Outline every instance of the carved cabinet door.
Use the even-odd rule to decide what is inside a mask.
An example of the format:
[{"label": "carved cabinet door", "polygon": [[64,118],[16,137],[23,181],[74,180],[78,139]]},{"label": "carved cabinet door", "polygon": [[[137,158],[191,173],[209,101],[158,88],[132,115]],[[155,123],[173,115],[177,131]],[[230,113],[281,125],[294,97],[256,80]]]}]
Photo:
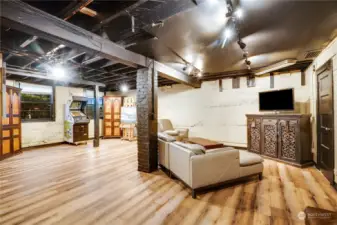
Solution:
[{"label": "carved cabinet door", "polygon": [[297,157],[296,156],[297,145],[300,143],[297,143],[298,138],[295,136],[299,135],[298,120],[289,120],[283,119],[279,121],[278,126],[279,124],[278,130],[279,128],[279,158],[282,159],[290,161],[296,161]]},{"label": "carved cabinet door", "polygon": [[255,153],[260,154],[261,152],[261,118],[248,118],[247,124],[248,128],[248,150]]},{"label": "carved cabinet door", "polygon": [[262,154],[271,157],[277,158],[278,156],[278,143],[277,139],[278,133],[278,125],[277,127],[278,120],[276,119],[263,119],[262,122]]}]

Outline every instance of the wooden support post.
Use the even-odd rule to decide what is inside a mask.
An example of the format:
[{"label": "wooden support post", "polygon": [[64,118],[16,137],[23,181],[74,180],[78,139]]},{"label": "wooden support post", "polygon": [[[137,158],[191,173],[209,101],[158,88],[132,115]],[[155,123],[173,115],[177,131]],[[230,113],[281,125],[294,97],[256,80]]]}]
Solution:
[{"label": "wooden support post", "polygon": [[100,136],[99,131],[99,125],[100,119],[99,112],[100,114],[99,105],[99,86],[97,85],[95,85],[94,88],[95,105],[94,120],[94,139],[93,143],[94,147],[99,147],[99,140]]},{"label": "wooden support post", "polygon": [[140,69],[137,72],[137,120],[138,160],[138,170],[145,172],[151,172],[158,169],[158,165],[157,128],[157,92],[158,74],[153,65],[148,68]]}]

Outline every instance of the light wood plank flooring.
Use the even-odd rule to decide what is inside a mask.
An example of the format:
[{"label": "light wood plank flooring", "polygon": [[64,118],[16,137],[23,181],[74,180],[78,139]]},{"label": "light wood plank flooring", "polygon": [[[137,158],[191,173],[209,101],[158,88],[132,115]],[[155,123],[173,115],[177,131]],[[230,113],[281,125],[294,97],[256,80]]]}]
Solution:
[{"label": "light wood plank flooring", "polygon": [[107,224],[218,224],[256,225],[273,224],[304,224],[296,215],[307,206],[311,206],[335,211],[337,207],[337,194],[316,168],[301,169],[268,160],[265,161],[264,177],[263,181],[253,178],[246,182],[198,195],[198,199],[192,199],[189,190],[176,180],[170,179],[161,171],[150,174],[142,173],[137,171],[137,160],[136,143],[125,142],[118,140],[102,140],[100,149],[94,149],[91,142],[84,146],[76,146],[64,145],[27,151],[20,155],[0,162],[0,224],[60,224],[64,225]]}]

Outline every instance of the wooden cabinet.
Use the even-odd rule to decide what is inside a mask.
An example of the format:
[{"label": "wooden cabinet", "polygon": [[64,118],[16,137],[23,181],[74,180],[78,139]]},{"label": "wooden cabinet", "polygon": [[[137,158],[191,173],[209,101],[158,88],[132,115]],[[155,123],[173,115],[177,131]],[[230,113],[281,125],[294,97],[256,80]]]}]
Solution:
[{"label": "wooden cabinet", "polygon": [[89,139],[88,134],[88,124],[74,124],[73,127],[73,140],[76,144],[76,142],[87,141]]},{"label": "wooden cabinet", "polygon": [[247,126],[248,148],[249,151],[256,153],[297,166],[304,166],[313,164],[311,150],[310,119],[310,115],[294,114],[257,114],[255,115],[247,115]]},{"label": "wooden cabinet", "polygon": [[120,126],[121,124],[121,113],[122,97],[118,97],[106,96],[104,98],[104,120],[103,125],[104,123],[103,134],[104,138],[121,137],[121,130]]},{"label": "wooden cabinet", "polygon": [[21,150],[21,115],[20,117],[21,112],[20,93],[20,89],[13,87],[7,86],[6,91],[6,110],[4,118],[2,118],[2,138],[1,153],[0,152],[1,159],[11,155],[15,154]]}]

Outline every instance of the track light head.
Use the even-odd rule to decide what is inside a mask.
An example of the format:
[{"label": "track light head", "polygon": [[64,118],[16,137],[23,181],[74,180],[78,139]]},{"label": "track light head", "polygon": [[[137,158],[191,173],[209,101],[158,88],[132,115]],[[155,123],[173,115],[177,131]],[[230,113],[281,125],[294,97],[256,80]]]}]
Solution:
[{"label": "track light head", "polygon": [[243,54],[243,58],[247,58],[248,56],[248,52],[244,52]]},{"label": "track light head", "polygon": [[246,45],[243,41],[242,43],[242,40],[238,40],[238,42],[237,42],[241,49],[245,49]]},{"label": "track light head", "polygon": [[251,61],[247,60],[245,60],[245,62],[248,66],[251,65]]},{"label": "track light head", "polygon": [[153,27],[160,26],[158,27],[163,27],[164,25],[164,21],[156,21],[158,22],[154,22],[150,25]]},{"label": "track light head", "polygon": [[232,11],[228,11],[226,14],[226,17],[229,18],[233,16],[233,12]]}]

